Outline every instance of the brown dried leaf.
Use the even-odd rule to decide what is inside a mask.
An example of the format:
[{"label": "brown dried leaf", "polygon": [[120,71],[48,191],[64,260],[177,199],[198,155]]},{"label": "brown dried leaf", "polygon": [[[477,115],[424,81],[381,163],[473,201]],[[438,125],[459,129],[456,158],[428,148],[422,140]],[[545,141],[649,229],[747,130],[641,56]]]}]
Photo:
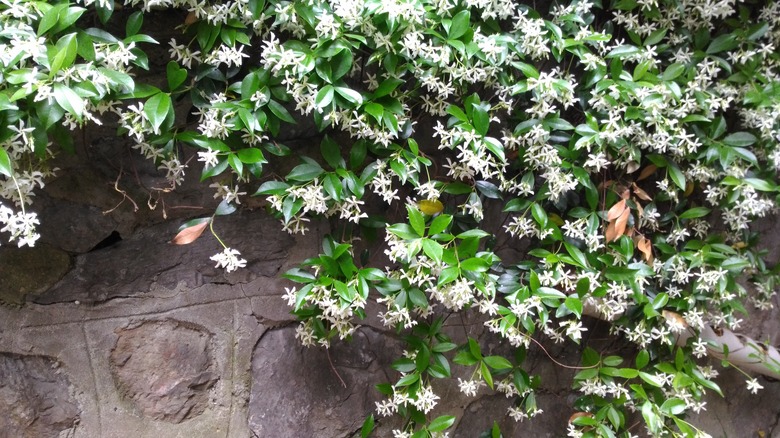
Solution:
[{"label": "brown dried leaf", "polygon": [[635,195],[641,199],[647,201],[652,201],[652,199],[644,190],[639,187],[634,183],[632,183],[632,187]]},{"label": "brown dried leaf", "polygon": [[618,202],[609,209],[607,213],[607,220],[611,222],[618,218],[626,209],[626,201],[627,200],[623,199]]},{"label": "brown dried leaf", "polygon": [[609,243],[616,239],[616,235],[615,222],[613,221],[614,222],[609,222],[605,231],[605,239],[606,243]]},{"label": "brown dried leaf", "polygon": [[682,327],[687,328],[689,327],[688,323],[685,320],[681,315],[675,312],[670,311],[666,310],[662,310],[662,315],[666,320],[676,324]]},{"label": "brown dried leaf", "polygon": [[172,239],[170,243],[179,245],[183,245],[191,243],[200,237],[210,222],[210,218],[204,218],[204,221],[186,227],[180,230],[178,234]]},{"label": "brown dried leaf", "polygon": [[652,246],[649,240],[645,237],[641,237],[637,243],[637,247],[643,255],[643,257],[648,264],[652,264],[653,258]]},{"label": "brown dried leaf", "polygon": [[640,173],[638,179],[637,177],[637,181],[640,181],[647,178],[653,174],[658,169],[656,165],[652,164],[651,164],[646,167]]},{"label": "brown dried leaf", "polygon": [[621,193],[621,198],[625,200],[629,199],[630,197],[630,192],[629,188],[624,188],[622,192]]},{"label": "brown dried leaf", "polygon": [[633,173],[638,170],[640,166],[638,162],[637,162],[633,160],[627,164],[626,169],[626,173],[631,174],[629,173]]},{"label": "brown dried leaf", "polygon": [[188,26],[198,21],[197,14],[196,16],[195,12],[190,12],[186,17],[184,23],[184,24]]},{"label": "brown dried leaf", "polygon": [[627,207],[618,218],[615,222],[616,239],[625,234],[626,228],[630,214],[630,211]]},{"label": "brown dried leaf", "polygon": [[[643,208],[640,203],[637,202],[635,203],[637,211],[637,216],[639,217],[643,217],[644,213],[644,212]],[[638,223],[637,224],[638,226]]]}]

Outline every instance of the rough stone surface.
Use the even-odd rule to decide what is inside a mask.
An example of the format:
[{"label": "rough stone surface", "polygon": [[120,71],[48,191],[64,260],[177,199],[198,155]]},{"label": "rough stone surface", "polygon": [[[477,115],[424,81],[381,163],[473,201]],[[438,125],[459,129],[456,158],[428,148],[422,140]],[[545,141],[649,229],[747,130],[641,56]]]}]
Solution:
[{"label": "rough stone surface", "polygon": [[81,204],[55,200],[43,203],[45,207],[40,210],[41,217],[48,218],[40,224],[41,242],[68,252],[78,254],[90,251],[113,232],[116,228],[116,223],[110,218],[102,214],[101,209],[93,205]]},{"label": "rough stone surface", "polygon": [[370,329],[358,329],[351,344],[337,343],[330,348],[329,355],[327,350],[302,347],[295,337],[295,327],[287,327],[268,331],[255,348],[252,360],[252,383],[249,407],[249,426],[255,437],[290,436],[333,438],[350,436],[360,428],[367,414],[379,397],[373,385],[390,380],[383,372],[394,356],[401,352],[399,343]]},{"label": "rough stone surface", "polygon": [[208,390],[215,384],[217,377],[213,371],[213,354],[211,348],[211,337],[203,328],[174,320],[145,322],[136,327],[120,329],[117,343],[110,356],[112,370],[117,386],[126,399],[131,400],[141,413],[148,418],[176,423],[202,414],[208,404]]},{"label": "rough stone surface", "polygon": [[78,422],[80,410],[70,391],[70,385],[57,360],[51,357],[0,353],[0,417],[0,437],[17,438],[57,438],[61,432],[74,428]]},{"label": "rough stone surface", "polygon": [[70,257],[63,251],[47,245],[37,245],[32,248],[27,247],[19,248],[8,246],[0,247],[0,299],[0,303],[17,306],[23,304],[28,296],[43,292],[50,288],[66,274],[70,268]]},{"label": "rough stone surface", "polygon": [[221,239],[240,251],[243,257],[249,261],[246,268],[227,274],[221,269],[217,269],[209,257],[221,251],[219,244],[207,230],[199,239],[188,245],[173,245],[168,242],[176,235],[178,223],[166,223],[143,229],[111,246],[84,254],[76,258],[74,268],[55,286],[35,299],[37,303],[46,304],[62,302],[100,303],[114,298],[142,296],[149,294],[154,288],[174,289],[178,286],[189,288],[197,287],[207,283],[246,283],[260,276],[267,277],[276,275],[285,260],[287,251],[294,240],[281,230],[278,221],[259,211],[247,211],[217,218],[214,227]]}]

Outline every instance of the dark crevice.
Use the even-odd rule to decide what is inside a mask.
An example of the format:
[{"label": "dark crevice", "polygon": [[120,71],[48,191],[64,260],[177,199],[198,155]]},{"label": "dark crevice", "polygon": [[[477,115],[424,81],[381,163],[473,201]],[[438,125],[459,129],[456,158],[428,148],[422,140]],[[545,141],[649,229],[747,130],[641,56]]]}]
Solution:
[{"label": "dark crevice", "polygon": [[106,237],[87,252],[91,252],[110,247],[117,244],[123,240],[119,232],[115,230],[113,231]]}]

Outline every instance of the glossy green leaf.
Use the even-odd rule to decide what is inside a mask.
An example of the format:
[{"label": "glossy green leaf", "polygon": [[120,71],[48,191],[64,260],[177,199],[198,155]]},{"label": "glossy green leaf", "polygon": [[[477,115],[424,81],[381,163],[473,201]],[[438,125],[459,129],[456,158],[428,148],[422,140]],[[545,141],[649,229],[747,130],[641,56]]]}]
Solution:
[{"label": "glossy green leaf", "polygon": [[166,93],[160,92],[150,97],[146,102],[144,106],[143,111],[152,126],[153,130],[158,133],[160,132],[160,127],[168,116],[168,114],[172,109],[172,104],[170,96]]},{"label": "glossy green leaf", "polygon": [[427,429],[431,432],[439,432],[447,429],[453,425],[456,419],[455,416],[448,415],[446,416],[440,416],[436,418],[428,425]]},{"label": "glossy green leaf", "polygon": [[410,225],[417,235],[421,237],[425,235],[425,220],[421,212],[416,207],[411,205],[407,205],[408,216]]},{"label": "glossy green leaf", "polygon": [[178,63],[172,61],[167,64],[166,69],[166,74],[169,90],[173,91],[177,89],[186,81],[188,74],[187,70],[181,68]]},{"label": "glossy green leaf", "polygon": [[361,431],[361,438],[365,438],[369,437],[372,431],[374,430],[375,422],[373,414],[370,414],[365,420],[362,426]]},{"label": "glossy green leaf", "polygon": [[292,169],[292,170],[286,177],[287,180],[302,182],[307,182],[313,180],[323,174],[324,170],[318,165],[313,163],[305,163],[299,165]]},{"label": "glossy green leaf", "polygon": [[4,148],[0,147],[0,173],[10,178],[13,174],[13,167],[10,160],[9,156]]},{"label": "glossy green leaf", "polygon": [[448,39],[458,39],[466,33],[470,27],[470,13],[468,9],[464,9],[456,14],[452,19],[448,34]]},{"label": "glossy green leaf", "polygon": [[53,86],[53,95],[57,104],[61,106],[66,111],[78,119],[81,120],[85,108],[85,104],[82,98],[76,94],[73,90],[61,83],[55,83]]}]

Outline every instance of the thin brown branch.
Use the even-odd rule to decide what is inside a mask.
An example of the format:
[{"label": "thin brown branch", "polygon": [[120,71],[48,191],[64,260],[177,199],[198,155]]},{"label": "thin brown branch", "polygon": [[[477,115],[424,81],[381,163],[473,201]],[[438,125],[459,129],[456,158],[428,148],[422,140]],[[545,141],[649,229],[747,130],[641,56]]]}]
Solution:
[{"label": "thin brown branch", "polygon": [[348,388],[346,384],[336,369],[331,359],[330,352],[330,350],[326,348],[326,352],[327,356],[331,369],[333,372],[337,377],[341,383],[344,388]]}]

